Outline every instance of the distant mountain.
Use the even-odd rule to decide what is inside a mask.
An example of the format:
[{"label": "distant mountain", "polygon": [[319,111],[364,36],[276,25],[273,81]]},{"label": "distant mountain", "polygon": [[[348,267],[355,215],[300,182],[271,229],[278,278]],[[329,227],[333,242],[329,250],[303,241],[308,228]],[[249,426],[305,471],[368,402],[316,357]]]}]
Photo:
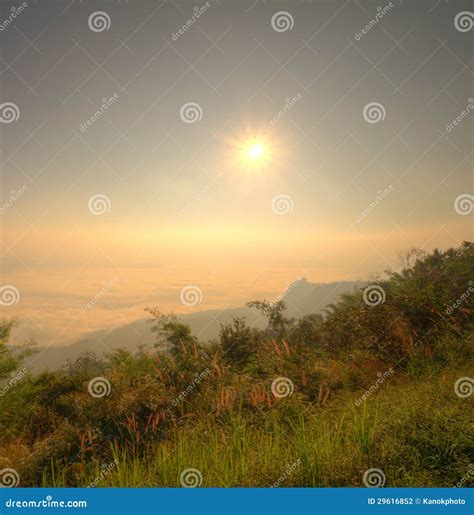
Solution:
[{"label": "distant mountain", "polygon": [[[71,345],[62,347],[38,348],[38,352],[29,359],[31,370],[55,369],[64,364],[69,360],[73,360],[86,351],[92,351],[98,355],[102,355],[115,349],[121,348],[133,351],[137,349],[139,345],[152,346],[155,340],[155,335],[150,332],[150,325],[144,318],[108,331],[104,330],[91,333]],[[310,283],[304,277],[291,283],[283,294],[276,299],[267,299],[272,302],[281,298],[287,303],[287,316],[298,318],[311,313],[320,313],[330,304],[335,302],[342,293],[352,291],[365,283],[357,281],[326,283]],[[198,336],[201,341],[210,341],[218,338],[220,325],[229,322],[235,317],[245,317],[249,325],[259,328],[263,328],[265,324],[256,310],[245,307],[240,307],[206,311],[189,314],[180,315],[180,319],[191,327],[194,335]]]}]

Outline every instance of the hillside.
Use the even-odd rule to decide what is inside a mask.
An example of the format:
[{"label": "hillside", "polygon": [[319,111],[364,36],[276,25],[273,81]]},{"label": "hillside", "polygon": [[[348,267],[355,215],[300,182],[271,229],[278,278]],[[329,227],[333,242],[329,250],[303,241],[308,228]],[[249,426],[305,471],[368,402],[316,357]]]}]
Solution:
[{"label": "hillside", "polygon": [[[217,342],[204,341],[174,314],[151,309],[149,329],[163,346],[132,352],[117,350],[105,358],[85,356],[58,370],[32,374],[20,356],[12,356],[6,348],[15,319],[0,324],[0,441],[0,468],[13,470],[14,481],[21,486],[296,486],[300,487],[381,486],[449,487],[472,484],[472,380],[474,244],[465,242],[459,248],[412,254],[403,270],[388,272],[386,278],[343,295],[327,308],[326,317],[314,313],[294,318],[282,299],[250,301],[248,305],[266,321],[262,330],[251,326],[239,317],[223,325]],[[330,300],[328,286],[299,281],[287,290],[286,299],[293,306]]]},{"label": "hillside", "polygon": [[[38,347],[38,352],[27,360],[27,366],[34,371],[57,368],[69,360],[73,360],[86,351],[92,351],[100,356],[118,348],[135,351],[139,345],[151,346],[155,340],[146,318],[107,331],[106,330],[90,333],[71,345],[47,348]],[[334,303],[342,293],[350,292],[363,283],[356,281],[325,283],[312,283],[303,278],[292,283],[281,297],[287,305],[287,315],[297,318],[312,313],[320,313],[330,304]],[[180,315],[180,319],[191,327],[192,332],[202,341],[210,341],[218,338],[220,325],[228,323],[235,317],[245,317],[249,325],[261,329],[265,326],[265,322],[254,309],[245,306],[220,310],[212,310]]]}]

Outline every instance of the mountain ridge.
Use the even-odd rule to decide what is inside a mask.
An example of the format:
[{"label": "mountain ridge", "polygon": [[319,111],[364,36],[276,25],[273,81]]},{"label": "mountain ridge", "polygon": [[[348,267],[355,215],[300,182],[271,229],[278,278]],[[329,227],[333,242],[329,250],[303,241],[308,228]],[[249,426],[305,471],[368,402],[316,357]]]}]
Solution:
[{"label": "mountain ridge", "polygon": [[[70,345],[58,347],[37,347],[37,352],[27,359],[26,366],[34,370],[55,369],[71,360],[75,359],[85,352],[92,351],[99,356],[120,348],[132,351],[136,350],[140,345],[151,346],[155,343],[155,336],[150,330],[148,319],[144,318],[107,330],[95,331],[84,336]],[[361,281],[343,281],[328,283],[311,283],[305,278],[297,278],[275,299],[268,301],[284,300],[287,305],[287,316],[298,318],[311,313],[322,313],[327,306],[335,301],[342,293],[349,292],[365,283]],[[220,325],[231,322],[234,317],[244,317],[249,325],[262,329],[266,323],[255,309],[244,306],[214,310],[209,310],[177,315],[182,321],[190,326],[194,335],[203,341],[210,341],[218,338]]]}]

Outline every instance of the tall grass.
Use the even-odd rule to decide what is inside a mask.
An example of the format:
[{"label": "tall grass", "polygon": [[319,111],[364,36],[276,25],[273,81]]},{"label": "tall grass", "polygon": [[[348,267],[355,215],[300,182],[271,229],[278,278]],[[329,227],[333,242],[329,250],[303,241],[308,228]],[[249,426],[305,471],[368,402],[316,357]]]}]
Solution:
[{"label": "tall grass", "polygon": [[[97,487],[122,486],[136,487],[180,486],[180,473],[186,468],[196,468],[201,472],[204,486],[222,487],[243,486],[271,486],[276,482],[281,486],[314,487],[361,486],[364,471],[372,467],[380,468],[386,476],[386,486],[455,486],[468,472],[471,459],[473,423],[468,409],[473,400],[457,398],[453,393],[454,379],[467,374],[467,370],[450,370],[434,380],[430,375],[420,379],[403,377],[369,397],[359,408],[354,405],[354,393],[343,392],[332,404],[321,407],[311,404],[288,420],[278,414],[269,414],[263,423],[255,424],[238,410],[219,422],[212,419],[197,421],[190,427],[177,427],[170,438],[146,449],[140,457],[127,450],[113,449],[110,457],[118,463],[97,483]],[[64,468],[61,473],[52,465],[50,475],[43,477],[43,486],[86,486],[100,476],[102,463],[85,464],[84,472],[74,478]]]}]

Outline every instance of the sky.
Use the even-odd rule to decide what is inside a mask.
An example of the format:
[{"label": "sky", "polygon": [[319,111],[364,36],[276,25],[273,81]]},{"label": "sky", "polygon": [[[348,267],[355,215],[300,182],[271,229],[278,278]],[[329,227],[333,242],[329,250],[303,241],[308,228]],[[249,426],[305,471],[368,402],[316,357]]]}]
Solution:
[{"label": "sky", "polygon": [[40,1],[2,2],[0,13],[0,318],[18,317],[22,323],[16,338],[30,338],[42,345],[64,345],[89,332],[121,325],[143,317],[145,306],[183,313],[241,305],[252,298],[274,298],[299,276],[315,283],[369,278],[399,265],[399,254],[415,246],[427,250],[451,247],[472,239],[473,182],[472,115],[474,108],[471,2],[436,0],[411,2],[321,1]]}]

